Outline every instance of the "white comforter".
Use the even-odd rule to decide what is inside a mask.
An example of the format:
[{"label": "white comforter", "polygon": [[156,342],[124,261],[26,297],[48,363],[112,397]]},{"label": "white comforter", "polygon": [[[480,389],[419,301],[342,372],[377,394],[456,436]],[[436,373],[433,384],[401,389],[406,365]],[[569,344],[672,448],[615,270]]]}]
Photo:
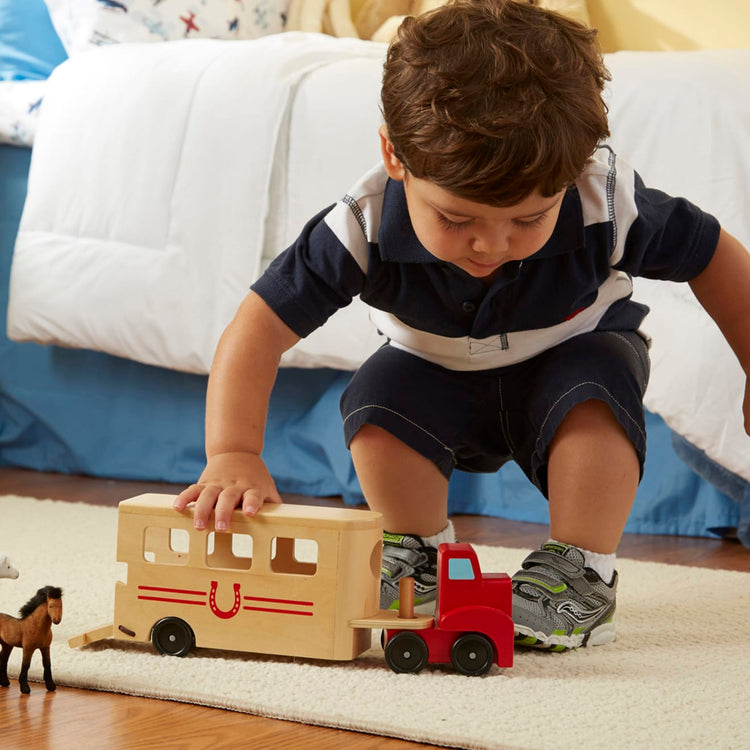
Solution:
[{"label": "white comforter", "polygon": [[[339,196],[378,159],[378,93],[384,45],[294,33],[247,42],[203,41],[109,47],[72,58],[57,69],[49,83],[35,144],[29,191],[12,267],[9,334],[16,339],[96,349],[151,364],[198,373],[207,373],[218,337],[250,285],[271,257],[292,241],[306,219]],[[749,246],[750,104],[750,50],[685,53],[618,53],[607,58],[614,77],[608,94],[614,148],[640,171],[647,183],[694,200]],[[743,434],[741,415],[743,373],[715,327],[685,286],[637,280],[635,294],[653,308],[645,329],[653,336],[653,371],[645,405],[721,464],[750,481],[750,439]],[[362,303],[356,301],[284,357],[285,365],[354,368],[380,343]]]}]

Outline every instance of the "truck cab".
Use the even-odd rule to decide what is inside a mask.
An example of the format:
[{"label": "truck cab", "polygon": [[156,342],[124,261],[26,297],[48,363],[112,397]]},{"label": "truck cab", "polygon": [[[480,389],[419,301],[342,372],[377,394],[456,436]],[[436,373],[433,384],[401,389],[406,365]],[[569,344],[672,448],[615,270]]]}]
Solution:
[{"label": "truck cab", "polygon": [[512,598],[509,575],[502,573],[482,573],[475,551],[471,545],[463,543],[441,544],[438,553],[438,588],[436,608],[436,618],[440,626],[444,617],[451,617],[464,608],[486,607],[510,614]]},{"label": "truck cab", "polygon": [[439,545],[437,563],[438,577],[436,606],[433,626],[420,630],[389,628],[385,634],[385,657],[392,670],[399,672],[417,672],[427,663],[451,663],[459,672],[469,675],[480,675],[486,673],[494,663],[501,667],[511,667],[513,663],[514,630],[512,618],[511,578],[505,573],[482,573],[475,550],[470,544],[452,543]]}]

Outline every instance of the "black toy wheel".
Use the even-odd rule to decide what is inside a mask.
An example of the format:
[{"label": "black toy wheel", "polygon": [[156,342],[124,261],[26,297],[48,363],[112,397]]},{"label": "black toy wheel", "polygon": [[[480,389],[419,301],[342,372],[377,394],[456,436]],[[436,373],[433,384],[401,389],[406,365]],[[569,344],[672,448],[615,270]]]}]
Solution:
[{"label": "black toy wheel", "polygon": [[401,632],[389,639],[385,646],[384,652],[386,663],[395,673],[418,673],[428,662],[428,652],[427,645],[421,637],[411,632]]},{"label": "black toy wheel", "polygon": [[477,633],[470,633],[460,636],[454,643],[451,650],[451,661],[455,669],[464,675],[475,676],[485,674],[495,661],[494,647],[491,641],[484,635]]},{"label": "black toy wheel", "polygon": [[162,654],[183,657],[193,648],[195,640],[193,631],[185,621],[174,617],[160,619],[153,627],[151,638],[152,643],[158,652]]}]

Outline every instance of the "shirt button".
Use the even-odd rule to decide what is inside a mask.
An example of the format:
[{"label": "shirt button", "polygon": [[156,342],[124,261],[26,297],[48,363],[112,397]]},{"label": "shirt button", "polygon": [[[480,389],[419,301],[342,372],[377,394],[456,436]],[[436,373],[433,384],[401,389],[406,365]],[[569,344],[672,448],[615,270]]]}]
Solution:
[{"label": "shirt button", "polygon": [[469,313],[473,313],[476,309],[476,304],[470,301],[464,301],[461,306],[464,312]]}]

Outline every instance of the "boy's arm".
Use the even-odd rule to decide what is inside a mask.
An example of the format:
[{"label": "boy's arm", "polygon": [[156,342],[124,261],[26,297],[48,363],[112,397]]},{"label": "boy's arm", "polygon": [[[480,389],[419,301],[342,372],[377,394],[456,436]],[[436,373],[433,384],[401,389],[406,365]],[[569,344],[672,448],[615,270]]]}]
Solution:
[{"label": "boy's arm", "polygon": [[259,295],[251,291],[241,304],[234,318],[223,333],[218,345],[209,377],[206,401],[206,444],[207,464],[197,483],[180,493],[173,507],[182,511],[188,503],[195,501],[194,522],[196,528],[205,528],[211,511],[216,508],[215,522],[217,530],[225,530],[233,511],[241,502],[243,511],[252,516],[265,501],[282,502],[273,481],[260,455],[262,448],[270,393],[278,370],[281,355],[300,339],[268,306]]},{"label": "boy's arm", "polygon": [[743,409],[745,431],[750,435],[750,255],[740,242],[722,229],[716,250],[712,259],[702,273],[689,283],[698,300],[717,324],[736,355],[746,374],[746,382]]}]

